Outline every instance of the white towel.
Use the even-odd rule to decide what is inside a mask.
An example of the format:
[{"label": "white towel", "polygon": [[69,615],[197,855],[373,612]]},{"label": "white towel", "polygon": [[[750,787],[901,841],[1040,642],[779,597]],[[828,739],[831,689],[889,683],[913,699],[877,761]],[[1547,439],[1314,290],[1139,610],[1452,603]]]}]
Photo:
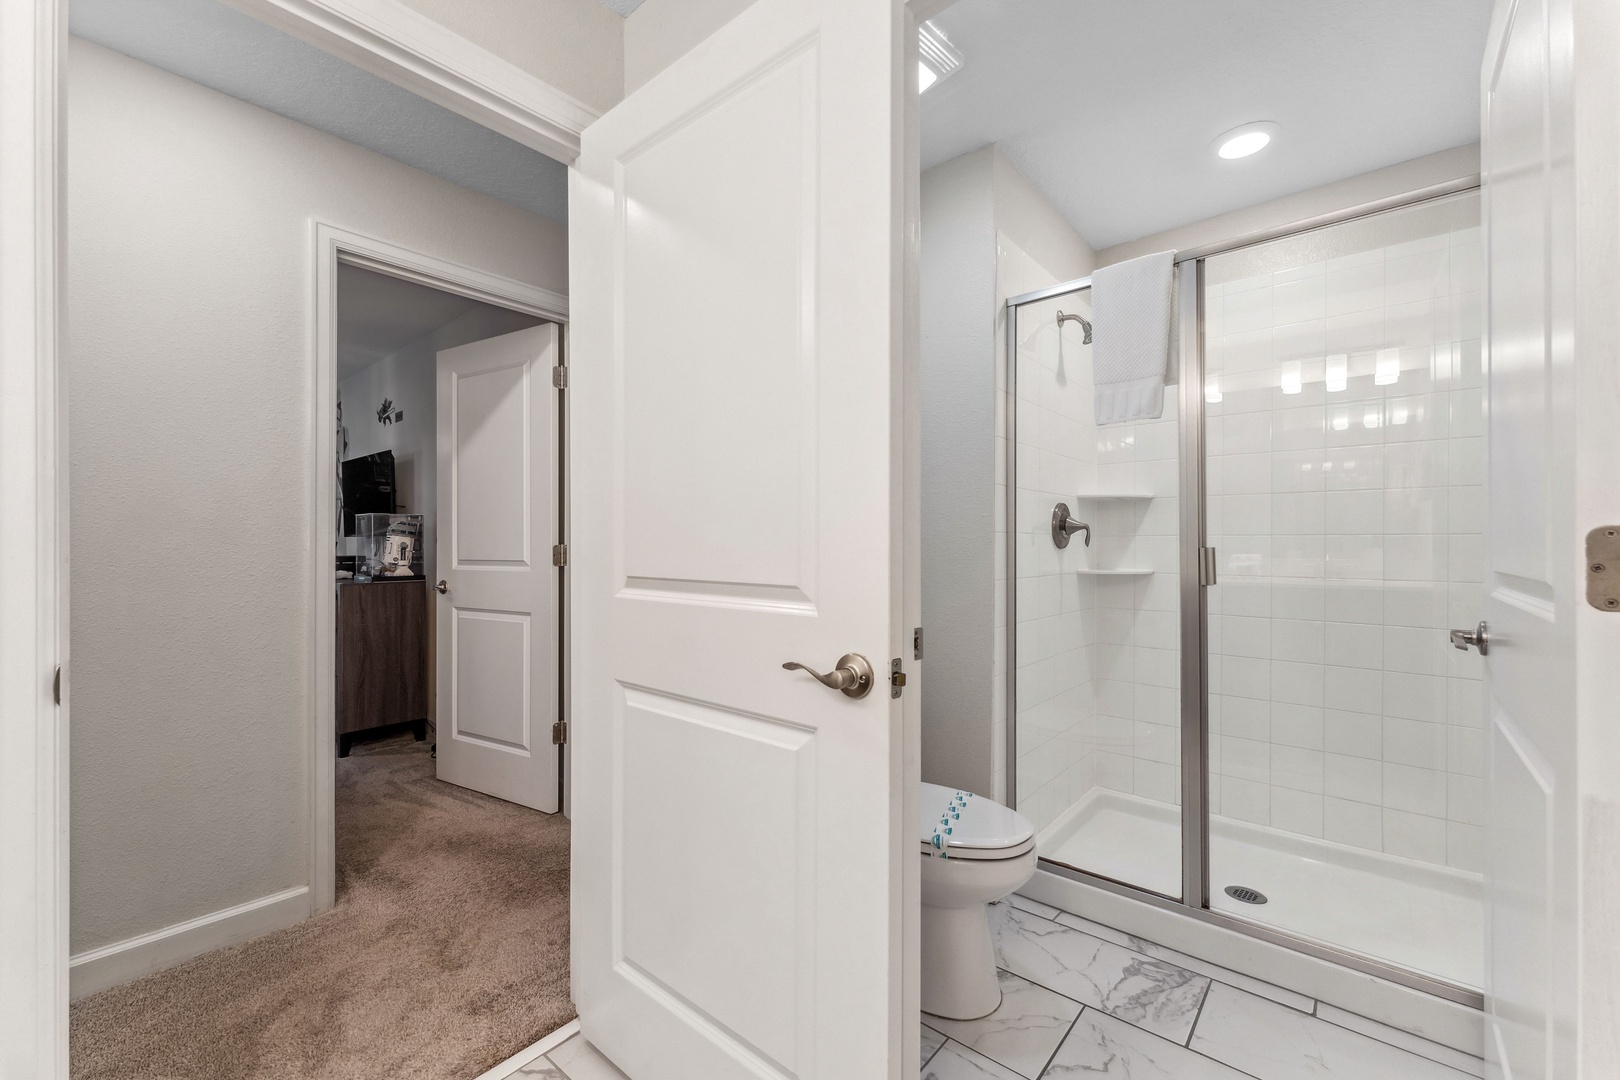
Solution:
[{"label": "white towel", "polygon": [[1174,251],[1163,251],[1101,268],[1093,272],[1091,291],[1093,334],[1094,413],[1097,424],[1109,424],[1141,419],[1157,419],[1162,415],[1174,320]]}]

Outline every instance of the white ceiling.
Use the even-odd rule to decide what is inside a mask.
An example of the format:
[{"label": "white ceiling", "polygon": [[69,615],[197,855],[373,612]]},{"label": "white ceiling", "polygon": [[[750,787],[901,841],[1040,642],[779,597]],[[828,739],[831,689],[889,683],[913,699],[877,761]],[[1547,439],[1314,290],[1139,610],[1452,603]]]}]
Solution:
[{"label": "white ceiling", "polygon": [[212,0],[72,0],[69,30],[75,35],[543,217],[565,223],[567,207],[567,167],[474,122]]},{"label": "white ceiling", "polygon": [[[1478,0],[959,0],[933,20],[965,56],[963,69],[923,95],[923,168],[994,142],[1094,248],[1098,249],[1479,139],[1479,74],[1492,1]],[[1282,128],[1270,147],[1249,158],[1223,162],[1209,147],[1218,134],[1255,119],[1275,121]]]},{"label": "white ceiling", "polygon": [[[353,266],[339,264],[337,319],[338,376],[341,381],[476,309],[501,310],[481,302]],[[540,320],[522,316],[530,324]]]}]

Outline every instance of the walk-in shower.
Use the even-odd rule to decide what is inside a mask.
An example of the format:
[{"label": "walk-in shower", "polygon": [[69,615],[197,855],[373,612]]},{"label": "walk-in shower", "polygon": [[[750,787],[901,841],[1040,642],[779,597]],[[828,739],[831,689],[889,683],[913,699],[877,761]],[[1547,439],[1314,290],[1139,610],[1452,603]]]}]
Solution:
[{"label": "walk-in shower", "polygon": [[[1088,278],[1008,300],[1007,606],[1009,799],[1036,824],[1044,867],[1477,1006],[1482,978],[1483,751],[1479,656],[1452,649],[1447,630],[1477,623],[1482,600],[1483,476],[1479,200],[1472,190],[1179,259],[1179,355],[1161,419],[1098,426],[1093,420]],[[1055,544],[1058,519],[1089,524],[1091,544]]]}]

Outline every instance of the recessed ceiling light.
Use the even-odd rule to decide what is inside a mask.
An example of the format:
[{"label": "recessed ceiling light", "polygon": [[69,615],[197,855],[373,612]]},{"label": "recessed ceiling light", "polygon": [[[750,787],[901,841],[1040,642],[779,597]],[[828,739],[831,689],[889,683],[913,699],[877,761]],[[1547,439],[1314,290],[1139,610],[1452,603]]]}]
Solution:
[{"label": "recessed ceiling light", "polygon": [[1212,147],[1220,158],[1231,160],[1249,156],[1265,148],[1272,140],[1279,130],[1275,122],[1259,121],[1243,125],[1225,132],[1214,140]]},{"label": "recessed ceiling light", "polygon": [[955,49],[941,30],[930,21],[925,21],[919,29],[919,93],[923,92],[956,72],[962,66],[963,58],[961,53]]}]

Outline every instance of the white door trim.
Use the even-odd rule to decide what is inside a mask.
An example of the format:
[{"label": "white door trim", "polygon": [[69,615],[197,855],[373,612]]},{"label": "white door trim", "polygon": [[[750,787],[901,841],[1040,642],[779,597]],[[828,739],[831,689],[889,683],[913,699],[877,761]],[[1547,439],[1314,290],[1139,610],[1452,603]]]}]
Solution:
[{"label": "white door trim", "polygon": [[594,109],[395,0],[224,0],[228,5],[399,86],[557,160],[571,164],[578,154],[580,132],[600,115]]},{"label": "white door trim", "polygon": [[313,482],[312,528],[310,546],[312,671],[314,688],[310,726],[311,826],[309,878],[312,914],[329,910],[335,902],[335,595],[333,585],[333,545],[336,534],[335,425],[337,394],[337,267],[344,263],[562,323],[565,338],[569,304],[565,295],[317,221],[314,225],[315,267],[315,370],[310,405]]},{"label": "white door trim", "polygon": [[68,825],[67,694],[58,708],[52,690],[57,664],[67,664],[66,398],[60,350],[63,231],[63,76],[66,40],[65,5],[59,0],[21,0],[0,5],[0,175],[0,973],[0,1076],[67,1077]]}]

